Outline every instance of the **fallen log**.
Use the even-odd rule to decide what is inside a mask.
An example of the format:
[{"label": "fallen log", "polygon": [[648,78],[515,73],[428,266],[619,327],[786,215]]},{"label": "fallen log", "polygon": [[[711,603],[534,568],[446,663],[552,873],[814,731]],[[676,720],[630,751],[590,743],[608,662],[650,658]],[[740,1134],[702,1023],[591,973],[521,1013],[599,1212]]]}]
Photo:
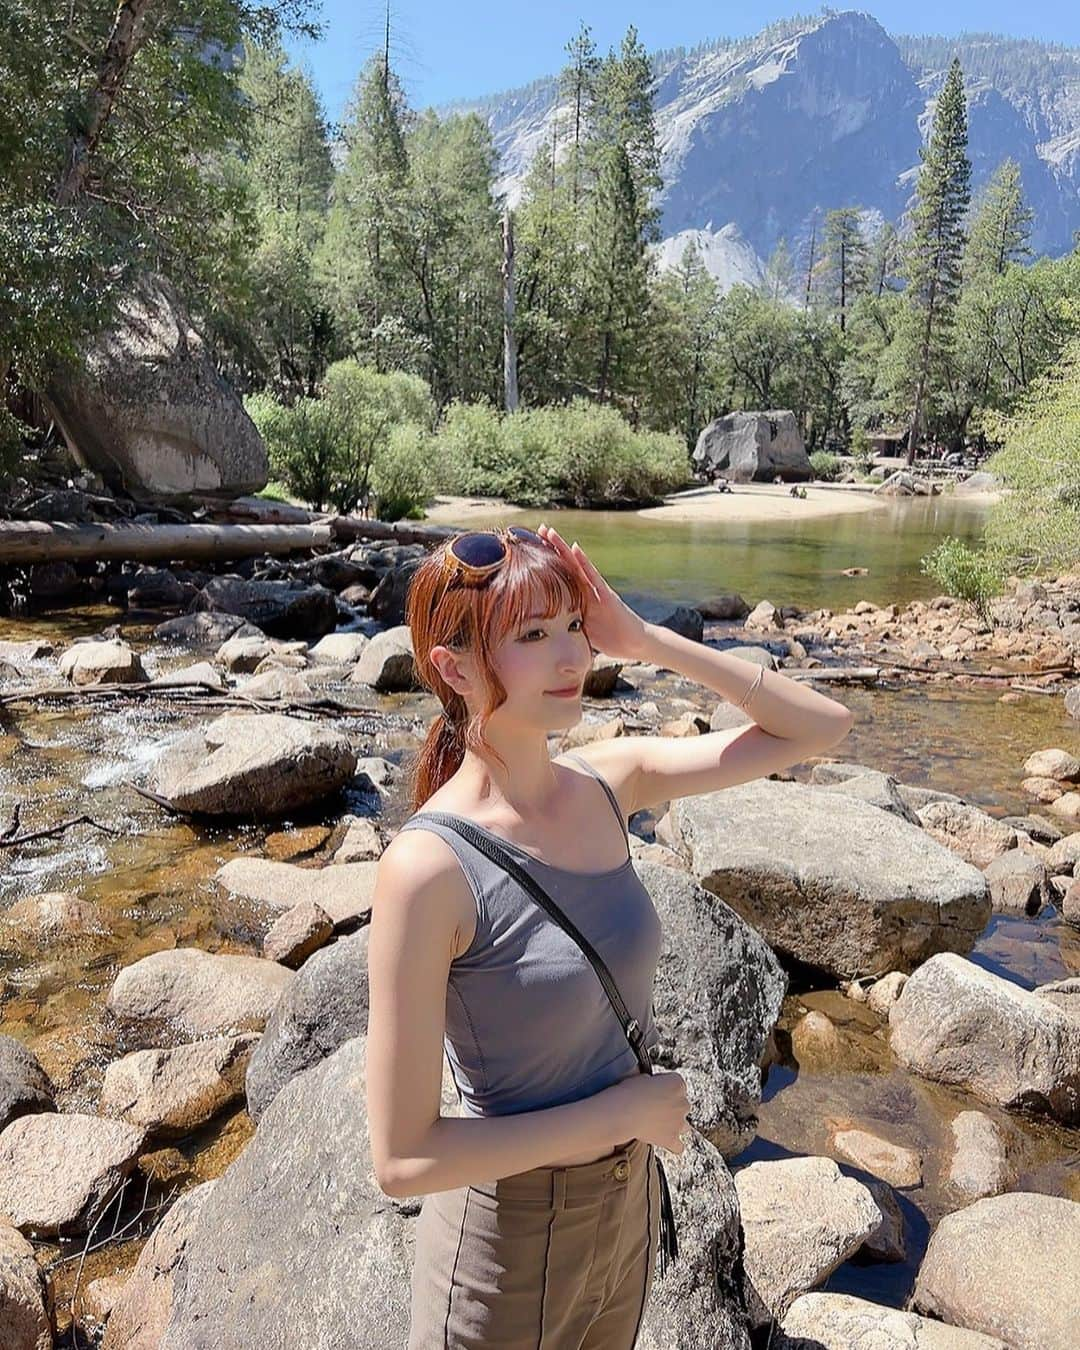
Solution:
[{"label": "fallen log", "polygon": [[435,545],[461,532],[457,527],[429,525],[413,521],[387,522],[350,515],[346,516],[327,517],[335,539],[345,541],[366,539],[391,541],[403,544],[413,544],[417,543]]},{"label": "fallen log", "polygon": [[279,554],[331,545],[332,527],[327,522],[272,525],[223,524],[155,525],[70,524],[58,522],[0,521],[0,564],[26,564],[35,562],[83,559],[125,559],[162,562],[227,559],[266,554]]}]

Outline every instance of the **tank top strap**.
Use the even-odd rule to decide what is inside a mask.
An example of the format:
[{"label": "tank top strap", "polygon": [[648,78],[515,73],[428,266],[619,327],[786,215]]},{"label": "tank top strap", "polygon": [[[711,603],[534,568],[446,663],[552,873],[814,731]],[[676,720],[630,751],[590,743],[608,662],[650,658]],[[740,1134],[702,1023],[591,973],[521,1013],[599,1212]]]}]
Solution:
[{"label": "tank top strap", "polygon": [[583,766],[587,772],[599,782],[612,806],[617,818],[624,833],[628,831],[627,819],[617,798],[609,783],[586,759],[574,752],[565,752],[557,758],[571,759]]}]

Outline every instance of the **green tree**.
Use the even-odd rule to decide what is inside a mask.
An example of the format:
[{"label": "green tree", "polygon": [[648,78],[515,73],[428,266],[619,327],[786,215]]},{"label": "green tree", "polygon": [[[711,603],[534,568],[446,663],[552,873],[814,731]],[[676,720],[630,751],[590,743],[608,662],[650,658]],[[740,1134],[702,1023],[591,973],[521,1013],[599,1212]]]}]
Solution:
[{"label": "green tree", "polygon": [[837,321],[842,333],[846,328],[849,308],[856,296],[867,288],[868,249],[862,230],[860,212],[857,207],[846,207],[828,212],[825,219],[821,258],[818,276],[818,294]]},{"label": "green tree", "polygon": [[559,76],[559,97],[568,104],[569,131],[568,172],[570,199],[573,206],[577,207],[582,187],[582,152],[589,135],[589,130],[596,94],[596,86],[601,64],[596,51],[589,26],[582,22],[577,33],[566,45],[565,49],[569,60]]},{"label": "green tree", "polygon": [[1005,159],[987,185],[972,221],[963,267],[965,281],[1001,275],[1010,262],[1018,262],[1030,257],[1029,239],[1033,213],[1024,201],[1019,166],[1014,160]]},{"label": "green tree", "polygon": [[928,420],[928,409],[936,408],[947,385],[952,365],[954,317],[960,292],[965,238],[964,225],[970,199],[970,162],[967,155],[967,117],[962,73],[959,61],[954,58],[936,105],[928,145],[920,149],[921,165],[917,180],[911,232],[905,255],[905,312],[901,335],[901,380],[911,408],[908,441],[908,463],[913,462],[916,443]]},{"label": "green tree", "polygon": [[655,285],[652,306],[653,320],[647,401],[649,424],[659,428],[679,427],[689,446],[694,445],[703,426],[715,415],[718,399],[716,389],[715,352],[718,334],[719,289],[704,264],[696,243],[687,243],[678,265],[663,272]]}]

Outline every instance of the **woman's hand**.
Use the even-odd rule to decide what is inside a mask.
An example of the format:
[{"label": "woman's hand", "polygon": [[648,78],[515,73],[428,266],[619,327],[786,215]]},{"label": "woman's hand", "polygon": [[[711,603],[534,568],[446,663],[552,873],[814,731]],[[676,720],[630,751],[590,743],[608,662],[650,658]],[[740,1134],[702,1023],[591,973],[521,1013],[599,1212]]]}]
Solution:
[{"label": "woman's hand", "polygon": [[645,645],[646,623],[625,604],[588,559],[577,543],[569,547],[554,528],[541,524],[537,531],[582,578],[587,600],[584,624],[591,645],[598,651],[616,659],[635,660]]}]

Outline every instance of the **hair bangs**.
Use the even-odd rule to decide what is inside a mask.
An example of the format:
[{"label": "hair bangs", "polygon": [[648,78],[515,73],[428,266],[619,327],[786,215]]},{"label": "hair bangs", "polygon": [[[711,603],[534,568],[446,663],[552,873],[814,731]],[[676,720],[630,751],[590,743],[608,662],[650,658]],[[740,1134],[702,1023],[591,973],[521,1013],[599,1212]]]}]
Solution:
[{"label": "hair bangs", "polygon": [[531,615],[552,618],[565,606],[579,610],[584,618],[586,610],[586,592],[579,573],[572,569],[548,546],[541,549],[530,543],[511,544],[509,558],[491,582],[488,638],[493,646],[522,624]]}]

